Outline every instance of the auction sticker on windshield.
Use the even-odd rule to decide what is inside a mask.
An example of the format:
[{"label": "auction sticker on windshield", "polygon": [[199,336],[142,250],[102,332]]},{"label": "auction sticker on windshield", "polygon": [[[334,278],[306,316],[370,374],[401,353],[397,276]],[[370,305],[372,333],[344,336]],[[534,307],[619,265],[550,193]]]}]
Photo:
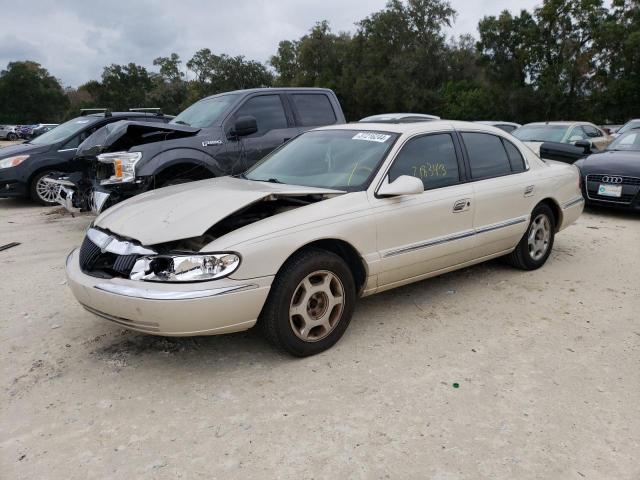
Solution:
[{"label": "auction sticker on windshield", "polygon": [[622,186],[599,184],[598,195],[604,196],[617,197],[621,197],[622,193]]},{"label": "auction sticker on windshield", "polygon": [[386,142],[392,136],[390,135],[371,132],[360,132],[355,135],[352,139],[357,140],[362,140],[375,142],[382,143]]}]

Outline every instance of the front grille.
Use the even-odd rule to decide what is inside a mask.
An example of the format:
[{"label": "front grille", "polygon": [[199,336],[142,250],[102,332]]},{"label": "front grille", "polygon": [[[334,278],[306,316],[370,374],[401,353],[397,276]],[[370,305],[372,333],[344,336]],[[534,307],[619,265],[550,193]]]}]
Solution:
[{"label": "front grille", "polygon": [[627,194],[623,193],[620,197],[615,197],[599,195],[597,189],[588,189],[588,196],[590,199],[610,202],[617,203],[630,204],[636,196],[633,194]]},{"label": "front grille", "polygon": [[[591,200],[627,205],[632,204],[640,191],[640,178],[619,175],[599,174],[591,174],[586,177],[587,197]],[[600,184],[622,186],[622,192],[620,197],[613,197],[598,194],[598,189]],[[615,183],[611,181],[612,178],[621,179],[621,181]]]},{"label": "front grille", "polygon": [[614,177],[621,178],[622,182],[616,184],[621,185],[640,185],[640,178],[624,176],[616,175],[587,175],[587,182],[593,182],[608,183],[603,181],[604,176],[609,178]]},{"label": "front grille", "polygon": [[97,276],[102,278],[107,277],[118,276],[128,278],[133,267],[139,256],[135,254],[131,255],[119,255],[108,252],[104,252],[86,236],[80,248],[79,259],[81,269],[86,273],[93,276]]}]

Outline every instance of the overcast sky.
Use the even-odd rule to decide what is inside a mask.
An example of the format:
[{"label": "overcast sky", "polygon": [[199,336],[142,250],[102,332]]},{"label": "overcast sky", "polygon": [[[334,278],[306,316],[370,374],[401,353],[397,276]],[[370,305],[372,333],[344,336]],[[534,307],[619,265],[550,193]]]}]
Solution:
[{"label": "overcast sky", "polygon": [[[91,79],[99,79],[104,65],[133,62],[150,67],[154,58],[177,52],[185,63],[199,48],[209,47],[214,53],[241,54],[250,59],[265,61],[274,53],[280,40],[300,38],[316,21],[327,19],[334,31],[353,31],[355,22],[384,7],[386,0],[209,0],[108,0],[30,0],[26,2],[13,2],[13,8],[3,8],[0,17],[0,68],[5,68],[7,62],[26,59],[38,61],[66,85],[77,86]],[[486,15],[495,15],[505,9],[518,12],[522,8],[531,10],[540,0],[452,0],[452,4],[459,14],[450,35],[469,33],[476,35],[478,19]]]}]

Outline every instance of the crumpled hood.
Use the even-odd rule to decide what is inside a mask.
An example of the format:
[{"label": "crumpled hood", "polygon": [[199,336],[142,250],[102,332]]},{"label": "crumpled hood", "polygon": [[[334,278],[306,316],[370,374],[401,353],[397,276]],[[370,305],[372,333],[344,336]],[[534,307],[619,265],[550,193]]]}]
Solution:
[{"label": "crumpled hood", "polygon": [[106,125],[87,138],[77,149],[76,156],[82,157],[93,156],[106,151],[128,150],[133,146],[178,138],[182,138],[196,135],[202,129],[176,124],[168,124],[157,122],[129,121],[124,120]]},{"label": "crumpled hood", "polygon": [[50,145],[36,145],[23,143],[21,144],[16,144],[0,148],[0,159],[6,158],[17,155],[31,154],[35,154],[40,153],[47,151],[50,147]]},{"label": "crumpled hood", "polygon": [[253,181],[230,177],[222,177],[172,186],[148,192],[131,198],[108,209],[97,218],[93,225],[121,236],[139,241],[144,245],[153,245],[202,235],[212,226],[233,213],[255,202],[272,195],[299,196],[317,194],[335,194],[344,192],[336,190]]}]

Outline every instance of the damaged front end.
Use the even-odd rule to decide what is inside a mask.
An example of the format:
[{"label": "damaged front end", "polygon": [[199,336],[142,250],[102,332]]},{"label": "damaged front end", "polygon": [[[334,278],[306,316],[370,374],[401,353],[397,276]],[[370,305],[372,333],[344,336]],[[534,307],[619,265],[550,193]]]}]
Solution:
[{"label": "damaged front end", "polygon": [[46,180],[59,186],[57,202],[71,212],[90,211],[97,214],[106,208],[125,199],[148,190],[152,184],[153,178],[140,178],[136,176],[136,167],[142,159],[144,152],[131,149],[150,143],[195,136],[201,129],[183,126],[148,122],[120,121],[105,126],[89,137],[78,147],[74,161],[76,171],[70,174],[52,175]]},{"label": "damaged front end", "polygon": [[119,228],[115,225],[99,220],[88,232],[80,252],[80,262],[83,272],[92,276],[107,279],[116,277],[156,282],[206,281],[229,275],[239,266],[241,259],[237,252],[208,252],[207,246],[224,235],[276,215],[319,202],[340,191],[331,194],[281,195],[277,194],[267,195],[234,212],[227,212],[200,234],[177,239],[165,239],[158,243],[144,240],[132,229],[127,229],[128,234],[116,233]]}]

